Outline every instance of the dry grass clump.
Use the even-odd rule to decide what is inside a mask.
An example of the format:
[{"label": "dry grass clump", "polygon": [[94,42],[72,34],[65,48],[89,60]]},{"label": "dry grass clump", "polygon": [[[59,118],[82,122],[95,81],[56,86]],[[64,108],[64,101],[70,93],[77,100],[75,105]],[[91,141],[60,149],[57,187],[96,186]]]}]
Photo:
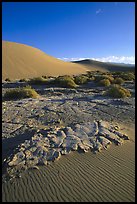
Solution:
[{"label": "dry grass clump", "polygon": [[98,85],[105,86],[110,86],[111,83],[110,82],[108,79],[103,79],[98,82],[100,84]]},{"label": "dry grass clump", "polygon": [[74,82],[79,85],[82,84],[84,84],[88,82],[89,78],[87,76],[81,75],[80,76],[76,76],[74,79]]},{"label": "dry grass clump", "polygon": [[122,78],[118,77],[113,80],[113,84],[119,84],[120,85],[124,83],[124,80]]},{"label": "dry grass clump", "polygon": [[111,97],[117,98],[121,98],[130,97],[131,95],[130,91],[117,84],[115,84],[111,86],[105,93],[107,95]]},{"label": "dry grass clump", "polygon": [[70,76],[61,76],[57,77],[54,81],[54,84],[58,85],[65,88],[76,88],[78,85],[74,82],[74,78]]},{"label": "dry grass clump", "polygon": [[32,85],[42,85],[47,84],[47,79],[46,79],[42,77],[36,77],[31,79],[30,79],[28,83]]},{"label": "dry grass clump", "polygon": [[28,86],[21,88],[17,88],[10,90],[7,91],[4,95],[4,99],[7,100],[13,100],[27,98],[38,98],[39,96],[39,94],[33,89],[29,86]]}]

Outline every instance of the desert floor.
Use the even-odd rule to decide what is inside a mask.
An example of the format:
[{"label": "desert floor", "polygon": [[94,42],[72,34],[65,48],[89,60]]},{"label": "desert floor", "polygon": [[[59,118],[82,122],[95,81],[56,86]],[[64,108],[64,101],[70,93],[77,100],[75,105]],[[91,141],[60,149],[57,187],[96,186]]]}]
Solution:
[{"label": "desert floor", "polygon": [[[91,151],[84,153],[73,151],[69,155],[64,155],[57,161],[53,162],[49,165],[45,166],[40,166],[38,170],[29,170],[25,171],[21,174],[21,178],[17,178],[3,182],[2,187],[2,198],[3,202],[22,202],[20,201],[29,202],[43,202],[41,201],[50,202],[64,202],[70,201],[79,202],[134,202],[135,200],[135,106],[134,83],[130,82],[125,84],[132,92],[132,97],[123,99],[113,99],[102,95],[104,89],[97,87],[92,84],[88,84],[88,86],[80,87],[76,90],[72,89],[39,86],[35,86],[35,89],[40,93],[41,97],[38,99],[26,99],[15,101],[2,101],[2,131],[3,129],[2,139],[3,176],[4,174],[4,160],[17,146],[19,144],[32,136],[34,129],[39,129],[44,127],[61,125],[66,126],[70,126],[76,123],[84,123],[96,120],[104,120],[119,125],[124,132],[129,136],[130,140],[125,141],[122,145],[118,146],[113,143],[107,150],[103,150],[95,154]],[[15,84],[3,84],[3,93]]]}]

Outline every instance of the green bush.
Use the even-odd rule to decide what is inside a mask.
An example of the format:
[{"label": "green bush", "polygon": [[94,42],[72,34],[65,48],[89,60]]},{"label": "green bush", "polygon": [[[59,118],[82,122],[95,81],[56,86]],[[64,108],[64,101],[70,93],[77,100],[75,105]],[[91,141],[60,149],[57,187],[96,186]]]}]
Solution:
[{"label": "green bush", "polygon": [[117,98],[121,98],[130,97],[131,95],[130,91],[124,88],[117,84],[112,85],[108,90],[107,90],[105,94],[111,97]]},{"label": "green bush", "polygon": [[67,88],[75,88],[79,85],[75,84],[74,79],[74,78],[70,76],[60,76],[56,78],[53,83],[62,87]]},{"label": "green bush", "polygon": [[8,90],[4,95],[4,99],[15,100],[13,99],[17,100],[15,99],[31,98],[38,98],[39,96],[39,94],[33,89],[29,86],[25,86],[27,87],[19,88],[14,88],[16,89]]},{"label": "green bush", "polygon": [[42,85],[47,84],[47,79],[46,79],[42,77],[38,77],[30,79],[28,83],[34,85]]},{"label": "green bush", "polygon": [[87,76],[79,75],[81,76],[77,76],[74,78],[74,82],[79,85],[82,84],[83,84],[87,83],[89,78]]},{"label": "green bush", "polygon": [[108,79],[103,79],[98,82],[100,84],[98,85],[105,86],[110,86],[111,83],[110,82]]},{"label": "green bush", "polygon": [[113,84],[119,84],[120,85],[124,83],[124,80],[122,78],[118,77],[119,78],[115,78],[113,81]]}]

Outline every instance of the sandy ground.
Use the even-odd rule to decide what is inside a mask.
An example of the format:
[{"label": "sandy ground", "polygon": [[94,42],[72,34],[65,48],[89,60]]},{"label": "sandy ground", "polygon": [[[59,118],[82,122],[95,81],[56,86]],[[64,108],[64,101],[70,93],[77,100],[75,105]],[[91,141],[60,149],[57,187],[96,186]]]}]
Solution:
[{"label": "sandy ground", "polygon": [[[27,124],[31,119],[34,126],[45,125],[49,121],[56,121],[59,117],[69,125],[73,122],[84,122],[99,118],[117,123],[123,130],[129,136],[130,140],[124,142],[121,146],[111,145],[108,150],[103,150],[95,155],[90,151],[86,153],[72,152],[69,154],[61,157],[60,160],[53,163],[47,166],[41,166],[39,170],[30,170],[22,173],[21,178],[17,178],[2,184],[2,201],[5,202],[22,202],[20,201],[29,202],[35,201],[36,202],[65,202],[69,201],[80,202],[135,202],[135,123],[134,116],[135,112],[134,107],[134,98],[122,100],[101,99],[100,92],[95,94],[94,89],[78,90],[74,92],[70,90],[59,89],[58,93],[62,93],[64,95],[58,96],[56,88],[55,95],[48,90],[43,90],[45,93],[45,101],[43,94],[41,101],[33,100],[28,100],[12,102],[6,102],[3,106],[3,111],[5,111],[3,115],[3,141],[3,153],[10,149],[14,148],[15,140],[21,142],[21,137],[25,137],[21,133],[25,130]],[[22,126],[19,130],[16,124],[21,124]],[[5,125],[10,123],[15,125],[15,126],[7,126]],[[11,135],[7,132],[11,131]],[[8,148],[7,143],[10,143]]]},{"label": "sandy ground", "polygon": [[12,201],[17,202],[28,202],[42,202],[44,201],[49,202],[53,201],[54,202],[69,202],[79,202],[77,201],[86,202],[135,202],[135,136],[134,125],[128,125],[127,133],[130,137],[131,141],[127,141],[121,146],[111,146],[107,151],[103,151],[95,155],[91,152],[85,153],[72,152],[68,155],[62,156],[60,160],[54,163],[49,166],[40,167],[40,170],[35,170],[29,171],[23,174],[22,178],[11,181],[3,185],[2,190],[2,197],[3,201],[10,202]]}]

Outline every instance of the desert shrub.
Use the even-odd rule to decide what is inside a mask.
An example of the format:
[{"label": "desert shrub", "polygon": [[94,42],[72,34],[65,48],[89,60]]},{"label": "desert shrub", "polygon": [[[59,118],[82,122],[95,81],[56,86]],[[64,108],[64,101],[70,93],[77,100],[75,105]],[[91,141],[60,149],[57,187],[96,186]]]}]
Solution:
[{"label": "desert shrub", "polygon": [[95,82],[98,82],[104,79],[108,79],[111,83],[114,79],[113,77],[109,75],[103,75],[105,74],[101,75],[96,75],[95,78]]},{"label": "desert shrub", "polygon": [[46,79],[42,77],[36,77],[31,79],[30,79],[28,83],[34,85],[32,84],[37,85],[42,85],[47,84],[47,79]]},{"label": "desert shrub", "polygon": [[105,78],[100,75],[96,75],[95,78],[95,82],[99,82],[99,81],[104,79]]},{"label": "desert shrub", "polygon": [[124,83],[124,80],[122,78],[118,77],[113,80],[113,84],[119,84],[120,85]]},{"label": "desert shrub", "polygon": [[69,79],[74,80],[74,77],[69,75],[63,75],[65,76],[60,76],[57,78],[66,79],[64,80]]},{"label": "desert shrub", "polygon": [[123,71],[119,71],[115,72],[112,72],[112,76],[113,74],[114,78],[119,77],[126,81],[126,80],[129,81],[127,80],[131,81],[135,80],[135,72],[133,71],[134,72],[130,71],[122,72]]},{"label": "desert shrub", "polygon": [[104,78],[107,79],[112,83],[114,79],[111,75],[104,75]]},{"label": "desert shrub", "polygon": [[114,71],[110,73],[114,76],[113,77],[117,76],[116,77],[121,75],[122,72],[120,71]]},{"label": "desert shrub", "polygon": [[110,86],[111,83],[110,82],[108,79],[103,79],[98,82],[100,84],[98,85],[105,86]]},{"label": "desert shrub", "polygon": [[49,76],[43,75],[42,78],[46,79],[51,78]]},{"label": "desert shrub", "polygon": [[88,82],[88,77],[87,76],[79,75],[81,76],[77,76],[74,78],[74,82],[79,85],[82,84],[84,84]]},{"label": "desert shrub", "polygon": [[130,97],[131,95],[130,91],[124,88],[117,84],[115,84],[111,86],[105,93],[106,95],[116,98],[121,98]]},{"label": "desert shrub", "polygon": [[20,82],[25,82],[29,81],[25,78],[23,78],[18,81]]},{"label": "desert shrub", "polygon": [[54,84],[56,84],[62,87],[69,88],[76,88],[77,86],[75,82],[74,81],[73,77],[69,76],[61,76],[57,77],[54,81]]},{"label": "desert shrub", "polygon": [[87,71],[86,76],[88,77],[92,77],[93,76],[93,72],[91,71]]},{"label": "desert shrub", "polygon": [[25,86],[27,87],[19,88],[14,88],[16,89],[8,90],[4,95],[4,99],[15,100],[13,99],[17,100],[15,99],[31,98],[38,98],[39,96],[39,94],[33,89],[29,86]]},{"label": "desert shrub", "polygon": [[99,70],[95,70],[97,71],[94,71],[94,73],[101,74],[103,74],[103,72]]},{"label": "desert shrub", "polygon": [[95,77],[93,76],[92,76],[87,79],[90,81],[95,81]]},{"label": "desert shrub", "polygon": [[8,78],[6,78],[5,81],[10,82],[12,81]]},{"label": "desert shrub", "polygon": [[121,72],[121,77],[122,79],[127,81],[131,81],[135,80],[135,76],[134,73],[130,72],[123,72],[122,74]]}]

